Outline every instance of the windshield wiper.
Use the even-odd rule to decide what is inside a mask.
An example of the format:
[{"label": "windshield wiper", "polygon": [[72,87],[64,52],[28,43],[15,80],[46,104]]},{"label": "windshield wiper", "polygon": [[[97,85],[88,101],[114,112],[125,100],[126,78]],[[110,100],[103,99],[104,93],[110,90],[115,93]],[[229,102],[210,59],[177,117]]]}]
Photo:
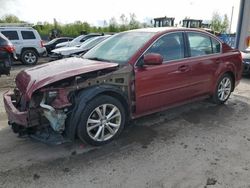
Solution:
[{"label": "windshield wiper", "polygon": [[108,60],[96,57],[92,57],[94,58],[88,58],[86,59],[99,61],[111,62],[112,61]]}]

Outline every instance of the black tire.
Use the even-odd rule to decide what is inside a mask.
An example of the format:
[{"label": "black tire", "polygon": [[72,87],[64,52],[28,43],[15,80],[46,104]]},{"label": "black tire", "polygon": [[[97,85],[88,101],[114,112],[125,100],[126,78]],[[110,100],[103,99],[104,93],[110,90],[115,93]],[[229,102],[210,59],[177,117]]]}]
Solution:
[{"label": "black tire", "polygon": [[[230,96],[233,89],[233,80],[230,74],[226,73],[227,74],[222,75],[219,79],[217,83],[216,89],[214,94],[212,98],[214,103],[219,104],[223,104],[227,101]],[[224,94],[222,97],[222,93],[224,92]],[[224,84],[225,87],[221,86]],[[227,81],[227,85],[226,83]]]},{"label": "black tire", "polygon": [[35,65],[37,63],[38,59],[38,54],[33,50],[24,50],[21,55],[21,62],[26,65]]},{"label": "black tire", "polygon": [[[123,129],[126,121],[126,117],[125,110],[123,106],[120,101],[115,98],[105,95],[101,95],[96,97],[90,101],[88,103],[82,112],[80,117],[78,121],[77,130],[77,134],[81,141],[86,142],[91,145],[98,146],[103,145],[108,143],[118,136],[119,136]],[[113,111],[117,117],[108,119],[108,117],[111,113],[113,109],[117,111]],[[100,111],[99,112],[103,115],[102,113],[105,113],[105,118],[101,118],[97,111],[97,107]],[[99,122],[92,122],[93,120],[100,121]],[[97,138],[92,138],[97,135]],[[115,126],[119,125],[119,127],[113,127]],[[105,103],[107,105],[104,107]],[[79,106],[82,104],[78,104]]]}]

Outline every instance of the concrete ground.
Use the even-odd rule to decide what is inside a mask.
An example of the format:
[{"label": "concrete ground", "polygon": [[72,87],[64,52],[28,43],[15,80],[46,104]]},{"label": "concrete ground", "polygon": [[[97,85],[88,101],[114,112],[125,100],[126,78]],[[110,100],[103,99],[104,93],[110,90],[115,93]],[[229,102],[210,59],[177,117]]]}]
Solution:
[{"label": "concrete ground", "polygon": [[[79,141],[57,146],[48,145],[26,138],[18,138],[7,125],[7,120],[3,109],[2,98],[0,104],[0,188],[19,187],[27,188],[32,187],[70,187],[74,188],[117,187],[121,188],[129,187],[142,188],[146,187],[159,188],[250,188],[250,78],[243,78],[240,84],[225,105],[218,106],[205,101],[190,104],[138,119],[129,125],[118,139],[109,144],[102,147],[93,147],[83,144]],[[13,88],[13,79],[15,74],[25,66],[15,66],[10,77],[1,77],[0,95],[9,88]]]}]

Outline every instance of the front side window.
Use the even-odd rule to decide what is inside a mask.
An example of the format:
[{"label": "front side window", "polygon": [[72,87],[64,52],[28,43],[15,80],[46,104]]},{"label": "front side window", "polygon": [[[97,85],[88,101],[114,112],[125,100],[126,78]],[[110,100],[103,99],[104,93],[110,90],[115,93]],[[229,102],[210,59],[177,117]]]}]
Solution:
[{"label": "front side window", "polygon": [[83,58],[89,59],[102,60],[120,63],[122,64],[128,62],[131,57],[156,33],[150,32],[139,32],[134,31],[132,32],[125,32],[114,35],[108,39],[104,41],[99,45],[92,49],[83,56]]},{"label": "front side window", "polygon": [[179,33],[172,33],[165,35],[157,40],[146,52],[146,54],[151,53],[157,53],[164,57],[163,58],[164,61],[176,60],[184,58],[184,50],[183,37],[182,33],[178,32]]},{"label": "front side window", "polygon": [[18,40],[19,39],[17,31],[1,31],[2,34],[6,36],[9,40]]},{"label": "front side window", "polygon": [[33,32],[31,31],[21,31],[22,38],[25,39],[36,39],[36,38]]}]

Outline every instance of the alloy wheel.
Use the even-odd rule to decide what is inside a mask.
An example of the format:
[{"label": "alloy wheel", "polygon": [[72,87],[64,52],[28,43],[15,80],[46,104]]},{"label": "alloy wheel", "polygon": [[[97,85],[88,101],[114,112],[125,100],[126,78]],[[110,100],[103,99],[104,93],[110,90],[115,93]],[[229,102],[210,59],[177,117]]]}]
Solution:
[{"label": "alloy wheel", "polygon": [[115,136],[121,125],[121,120],[122,118],[120,110],[114,105],[112,104],[102,104],[94,109],[91,113],[87,120],[87,127],[86,125],[88,135],[94,140],[97,141],[105,141],[110,139]]},{"label": "alloy wheel", "polygon": [[28,64],[32,64],[36,62],[36,57],[37,59],[36,55],[32,54],[34,53],[28,52],[29,53],[25,54],[24,58],[26,63],[27,62]]},{"label": "alloy wheel", "polygon": [[231,81],[229,77],[224,77],[219,84],[218,91],[218,96],[219,100],[223,101],[227,100],[227,99],[229,96],[231,92],[232,86]]}]

